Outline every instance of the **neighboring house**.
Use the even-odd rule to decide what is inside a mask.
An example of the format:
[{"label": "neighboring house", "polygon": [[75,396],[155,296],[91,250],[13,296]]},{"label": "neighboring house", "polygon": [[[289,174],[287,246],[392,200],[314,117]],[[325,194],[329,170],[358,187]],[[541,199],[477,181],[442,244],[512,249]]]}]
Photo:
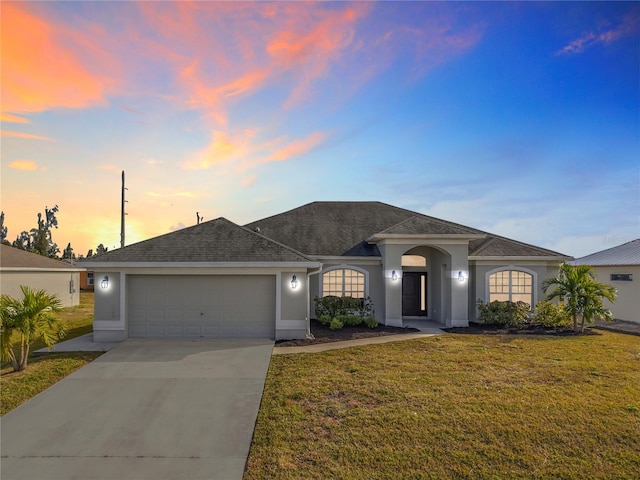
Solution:
[{"label": "neighboring house", "polygon": [[82,271],[80,274],[80,289],[87,291],[94,291],[94,271]]},{"label": "neighboring house", "polygon": [[575,265],[589,265],[593,267],[599,281],[617,288],[617,300],[612,304],[607,300],[605,300],[606,305],[612,312],[615,319],[623,320],[640,323],[640,239],[636,239],[615,247],[594,253],[577,259],[571,263]]},{"label": "neighboring house", "polygon": [[48,293],[57,295],[64,307],[79,305],[79,288],[80,272],[85,269],[74,267],[66,263],[3,244],[0,247],[0,293],[19,299],[23,298],[20,286],[25,285],[37,290],[44,290]]},{"label": "neighboring house", "polygon": [[96,273],[94,338],[99,341],[119,340],[128,337],[211,337],[258,336],[280,339],[305,337],[309,318],[314,317],[313,300],[315,296],[337,295],[372,298],[377,320],[385,325],[402,326],[405,319],[428,318],[448,326],[466,326],[477,318],[476,300],[522,300],[533,305],[543,297],[539,286],[545,278],[557,275],[558,264],[572,258],[559,253],[379,202],[315,202],[241,227],[223,217],[86,259],[81,264]]}]

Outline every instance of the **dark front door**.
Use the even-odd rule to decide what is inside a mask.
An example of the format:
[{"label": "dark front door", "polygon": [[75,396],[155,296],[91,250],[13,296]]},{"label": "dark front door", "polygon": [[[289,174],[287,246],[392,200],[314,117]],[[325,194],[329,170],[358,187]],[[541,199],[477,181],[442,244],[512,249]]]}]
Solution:
[{"label": "dark front door", "polygon": [[427,274],[422,272],[403,272],[402,281],[402,316],[427,316]]}]

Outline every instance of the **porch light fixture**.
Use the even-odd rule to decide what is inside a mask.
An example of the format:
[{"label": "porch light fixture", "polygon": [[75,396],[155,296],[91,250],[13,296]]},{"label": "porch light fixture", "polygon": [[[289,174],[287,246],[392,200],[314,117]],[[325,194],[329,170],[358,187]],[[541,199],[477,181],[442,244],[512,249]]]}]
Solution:
[{"label": "porch light fixture", "polygon": [[291,280],[291,287],[292,289],[296,289],[298,285],[298,281],[295,274],[294,274]]},{"label": "porch light fixture", "polygon": [[393,270],[391,276],[392,280],[395,281],[399,278],[398,277],[396,270]]},{"label": "porch light fixture", "polygon": [[459,271],[458,276],[458,281],[460,282],[464,282],[465,278],[465,277],[462,271]]},{"label": "porch light fixture", "polygon": [[104,289],[108,288],[109,283],[109,279],[108,276],[105,276],[102,280],[100,284],[102,289]]}]

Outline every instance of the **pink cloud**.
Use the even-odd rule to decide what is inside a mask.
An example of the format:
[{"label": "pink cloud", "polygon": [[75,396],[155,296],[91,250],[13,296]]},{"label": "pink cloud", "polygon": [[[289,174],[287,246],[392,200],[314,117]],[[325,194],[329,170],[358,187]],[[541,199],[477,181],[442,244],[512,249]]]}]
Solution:
[{"label": "pink cloud", "polygon": [[111,58],[96,46],[95,38],[51,20],[40,17],[30,11],[30,3],[3,2],[1,19],[2,71],[1,75],[3,88],[1,108],[2,112],[36,112],[56,108],[83,108],[89,106],[106,104],[106,95],[115,85],[114,77],[107,75],[106,71],[114,71],[115,65]]},{"label": "pink cloud", "polygon": [[27,139],[33,140],[48,141],[57,141],[52,138],[39,135],[31,134],[22,132],[8,131],[2,130],[4,131],[0,131],[0,137],[12,138]]},{"label": "pink cloud", "polygon": [[[15,161],[8,163],[7,166],[13,169],[25,171],[35,171],[39,169],[39,168],[36,162],[29,160],[15,160]],[[40,170],[44,170],[41,167]]]},{"label": "pink cloud", "polygon": [[556,55],[568,55],[582,53],[585,49],[598,44],[608,45],[623,38],[628,36],[637,35],[640,31],[640,11],[636,10],[627,14],[618,24],[610,28],[597,31],[590,31],[573,40],[561,49],[556,52]]},{"label": "pink cloud", "polygon": [[304,154],[320,145],[326,139],[326,134],[322,132],[315,132],[302,139],[295,140],[289,143],[272,154],[265,159],[266,162],[275,161],[285,161]]},{"label": "pink cloud", "polygon": [[14,123],[27,124],[31,122],[27,119],[19,116],[6,113],[0,113],[0,121],[10,123]]}]

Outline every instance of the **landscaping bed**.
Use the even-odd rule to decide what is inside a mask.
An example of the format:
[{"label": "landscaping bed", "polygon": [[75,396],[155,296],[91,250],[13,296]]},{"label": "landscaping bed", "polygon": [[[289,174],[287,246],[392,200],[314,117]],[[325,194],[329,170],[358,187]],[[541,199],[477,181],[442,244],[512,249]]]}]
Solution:
[{"label": "landscaping bed", "polygon": [[395,327],[380,325],[374,329],[363,325],[355,326],[346,326],[338,330],[332,330],[313,318],[310,322],[312,333],[316,339],[307,339],[279,340],[275,342],[278,347],[297,346],[301,346],[333,342],[398,334],[415,333],[420,331],[413,328]]},{"label": "landscaping bed", "polygon": [[516,334],[559,336],[594,335],[600,335],[600,333],[590,328],[586,328],[583,334],[575,332],[571,326],[547,327],[537,324],[523,324],[512,326],[506,326],[491,324],[483,324],[470,322],[468,327],[460,327],[442,328],[442,330],[449,333],[466,334],[476,334],[493,335]]}]

